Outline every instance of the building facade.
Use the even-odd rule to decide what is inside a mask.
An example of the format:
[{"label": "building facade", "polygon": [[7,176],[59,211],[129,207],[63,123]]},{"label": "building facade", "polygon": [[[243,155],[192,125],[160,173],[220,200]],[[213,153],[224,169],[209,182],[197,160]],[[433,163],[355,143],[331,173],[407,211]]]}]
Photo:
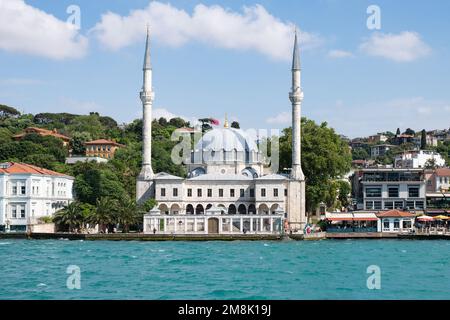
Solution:
[{"label": "building facade", "polygon": [[151,166],[151,115],[154,96],[152,85],[152,70],[150,58],[149,35],[147,31],[147,36],[143,70],[144,75],[143,88],[140,95],[143,106],[143,163],[141,172],[137,180],[137,201],[141,203],[150,198],[155,198],[159,205],[144,217],[144,232],[148,233],[205,234],[257,234],[289,232],[302,232],[306,223],[305,206],[305,179],[301,166],[301,144],[300,136],[302,92],[299,50],[296,33],[295,35],[292,68],[292,88],[289,96],[292,106],[293,149],[291,175],[283,175],[271,172],[256,142],[256,138],[240,129],[230,128],[226,120],[223,128],[214,128],[203,135],[194,146],[184,160],[188,173],[187,178],[174,176],[163,172],[155,174]]},{"label": "building facade", "polygon": [[112,159],[115,153],[118,148],[124,147],[125,146],[114,141],[103,139],[99,139],[87,142],[85,144],[86,151],[85,152],[86,157],[96,157],[106,159]]},{"label": "building facade", "polygon": [[358,209],[378,211],[396,209],[414,211],[418,213],[423,212],[426,208],[426,186],[425,177],[423,169],[376,168],[364,169],[358,171],[353,180],[353,186],[356,197],[359,203]]},{"label": "building facade", "polygon": [[395,157],[394,163],[396,168],[425,168],[426,164],[433,163],[437,167],[441,167],[445,166],[445,159],[438,153],[434,151],[422,150],[415,150],[411,151],[405,152]]},{"label": "building facade", "polygon": [[0,231],[26,231],[29,225],[36,224],[39,218],[50,216],[73,200],[72,190],[73,178],[53,171],[22,163],[9,162],[0,164]]}]

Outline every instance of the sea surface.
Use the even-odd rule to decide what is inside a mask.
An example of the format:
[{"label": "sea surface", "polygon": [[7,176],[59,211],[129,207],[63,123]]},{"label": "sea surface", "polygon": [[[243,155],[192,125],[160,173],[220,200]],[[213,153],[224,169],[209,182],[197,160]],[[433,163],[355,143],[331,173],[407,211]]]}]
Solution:
[{"label": "sea surface", "polygon": [[[31,240],[10,240],[0,239],[0,299],[450,299],[450,241],[380,240],[338,240],[273,242],[269,241],[197,242],[168,242]],[[368,266],[369,270],[380,270],[379,282],[374,280],[377,274],[367,273]],[[368,277],[372,288],[379,283],[381,289],[368,289]]]}]

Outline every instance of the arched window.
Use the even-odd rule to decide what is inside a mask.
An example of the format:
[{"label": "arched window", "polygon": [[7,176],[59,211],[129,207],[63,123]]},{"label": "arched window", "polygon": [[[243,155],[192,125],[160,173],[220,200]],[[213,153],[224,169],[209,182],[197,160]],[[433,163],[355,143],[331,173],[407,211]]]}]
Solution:
[{"label": "arched window", "polygon": [[195,212],[196,215],[203,214],[204,214],[204,209],[202,205],[200,204],[199,203],[196,207]]},{"label": "arched window", "polygon": [[250,204],[248,208],[248,213],[251,214],[256,214],[256,208],[254,204]]},{"label": "arched window", "polygon": [[228,209],[228,214],[230,214],[235,215],[236,213],[236,206],[234,204],[230,204],[229,208]]},{"label": "arched window", "polygon": [[243,204],[241,204],[238,206],[238,210],[239,214],[243,215],[247,214],[246,206]]},{"label": "arched window", "polygon": [[186,214],[193,215],[194,213],[194,209],[192,205],[193,204],[188,204],[186,207]]}]

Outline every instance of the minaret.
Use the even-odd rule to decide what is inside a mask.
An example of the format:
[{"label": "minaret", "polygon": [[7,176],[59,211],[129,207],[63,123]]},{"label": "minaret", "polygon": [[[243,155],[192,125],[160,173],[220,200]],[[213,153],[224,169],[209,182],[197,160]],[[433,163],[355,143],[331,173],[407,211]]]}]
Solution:
[{"label": "minaret", "polygon": [[306,223],[305,179],[301,165],[301,105],[303,98],[303,93],[301,87],[301,79],[300,56],[296,29],[294,44],[292,68],[292,86],[289,98],[292,104],[292,165],[291,176],[288,185],[288,191],[287,212],[290,231],[296,233],[302,233]]},{"label": "minaret", "polygon": [[300,55],[297,37],[297,31],[296,29],[294,43],[292,67],[292,88],[289,97],[292,104],[292,165],[291,178],[297,180],[304,180],[304,175],[301,166],[301,105],[304,95],[301,86],[301,78]]},{"label": "minaret", "polygon": [[147,31],[145,52],[143,68],[143,85],[142,90],[140,93],[140,97],[143,107],[143,139],[142,168],[137,181],[137,190],[136,194],[138,202],[141,202],[152,196],[152,185],[153,173],[151,155],[151,142],[152,138],[151,134],[152,130],[152,106],[154,98],[154,94],[152,86],[152,71],[150,55],[149,29],[147,26]]}]

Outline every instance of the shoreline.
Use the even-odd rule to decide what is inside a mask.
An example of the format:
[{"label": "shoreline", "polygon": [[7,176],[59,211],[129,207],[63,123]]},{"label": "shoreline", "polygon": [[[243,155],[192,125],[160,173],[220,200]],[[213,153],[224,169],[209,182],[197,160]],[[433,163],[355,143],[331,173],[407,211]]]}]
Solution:
[{"label": "shoreline", "polygon": [[334,240],[360,239],[397,239],[402,240],[406,239],[411,240],[450,240],[450,235],[426,234],[403,234],[381,233],[329,233],[311,234],[306,236],[302,234],[296,235],[208,235],[178,235],[162,234],[126,233],[94,234],[60,233],[18,233],[0,233],[0,239],[18,239],[41,240],[61,239],[74,240],[99,241],[315,241],[331,239]]}]

